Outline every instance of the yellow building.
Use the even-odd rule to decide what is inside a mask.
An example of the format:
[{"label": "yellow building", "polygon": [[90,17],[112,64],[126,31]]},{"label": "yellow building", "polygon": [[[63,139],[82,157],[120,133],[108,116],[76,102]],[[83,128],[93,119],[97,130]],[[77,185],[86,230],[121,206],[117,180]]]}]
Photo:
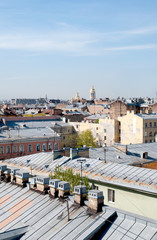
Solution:
[{"label": "yellow building", "polygon": [[157,133],[157,115],[155,114],[135,114],[134,111],[127,111],[127,115],[120,117],[118,117],[118,119],[120,123],[120,130],[121,140],[121,144],[126,144],[126,145],[130,144],[145,143],[153,142],[155,141],[155,137]]},{"label": "yellow building", "polygon": [[99,119],[98,123],[82,122],[69,122],[69,124],[73,125],[75,129],[78,133],[85,131],[88,129],[90,129],[97,144],[102,146],[104,144],[110,146],[108,145],[112,145],[116,142],[119,142],[119,124],[117,120],[112,119],[108,118],[103,118],[105,119]]}]

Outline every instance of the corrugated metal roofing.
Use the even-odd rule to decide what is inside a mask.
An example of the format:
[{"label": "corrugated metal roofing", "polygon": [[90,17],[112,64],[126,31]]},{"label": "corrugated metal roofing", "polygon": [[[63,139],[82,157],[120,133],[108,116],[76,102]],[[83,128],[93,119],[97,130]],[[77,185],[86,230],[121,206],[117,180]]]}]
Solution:
[{"label": "corrugated metal roofing", "polygon": [[[1,237],[1,233],[5,232],[7,234],[9,230],[13,230],[21,226],[28,226],[27,232],[19,239],[33,239],[48,240],[53,239],[57,240],[66,239],[76,239],[80,240],[84,239],[88,239],[103,226],[103,235],[98,235],[97,239],[111,239],[109,240],[118,239],[146,239],[144,240],[154,239],[157,235],[157,222],[155,221],[127,213],[127,212],[116,210],[110,207],[103,207],[103,212],[96,214],[88,214],[86,205],[82,207],[79,207],[73,204],[73,198],[71,195],[69,202],[70,221],[67,221],[67,203],[59,200],[60,199],[50,199],[48,195],[44,195],[24,188],[23,189],[15,185],[8,183],[0,183],[0,204],[1,208],[0,213],[0,239]],[[110,221],[112,215],[114,220]]]}]

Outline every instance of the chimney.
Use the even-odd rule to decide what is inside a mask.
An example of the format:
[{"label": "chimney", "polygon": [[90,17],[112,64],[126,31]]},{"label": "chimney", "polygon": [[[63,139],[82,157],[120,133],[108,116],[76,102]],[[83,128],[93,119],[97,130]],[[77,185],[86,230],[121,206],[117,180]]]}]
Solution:
[{"label": "chimney", "polygon": [[11,169],[9,169],[7,168],[4,172],[5,177],[4,175],[4,181],[6,182],[10,182],[11,177],[10,173],[11,175]]},{"label": "chimney", "polygon": [[37,188],[36,183],[36,181],[37,177],[31,177],[30,180],[30,189],[36,189]]},{"label": "chimney", "polygon": [[79,150],[70,148],[70,158],[73,159],[77,157],[78,157],[78,151]]},{"label": "chimney", "polygon": [[26,187],[27,182],[28,184],[29,178],[29,172],[21,170],[17,170],[19,171],[16,171],[16,176],[15,174],[16,178],[16,184],[22,186],[22,187]]},{"label": "chimney", "polygon": [[100,212],[102,211],[102,207],[104,203],[103,191],[95,190],[90,190],[88,193],[88,209],[93,210],[91,211],[98,213],[96,212]]},{"label": "chimney", "polygon": [[74,189],[74,202],[80,205],[81,206],[85,205],[84,204],[84,200],[86,200],[87,193],[86,186],[82,185],[83,186],[79,185],[77,186],[75,186]]},{"label": "chimney", "polygon": [[89,148],[84,145],[84,147],[82,148],[78,148],[78,156],[80,157],[89,158]]},{"label": "chimney", "polygon": [[11,183],[15,183],[16,181],[16,176],[15,176],[17,171],[21,170],[17,168],[11,168],[11,175],[10,173],[11,177]]},{"label": "chimney", "polygon": [[60,157],[65,155],[65,151],[61,149],[59,150],[53,150],[52,152],[52,156],[53,160],[55,160]]},{"label": "chimney", "polygon": [[49,182],[49,189],[50,187],[49,193],[50,197],[56,198],[57,196],[58,198],[58,185],[60,181],[61,183],[61,180],[57,179],[51,179]]},{"label": "chimney", "polygon": [[70,195],[70,186],[69,182],[62,181],[60,182],[59,182],[58,186],[59,192],[58,196],[61,198],[63,198],[69,195]]},{"label": "chimney", "polygon": [[7,169],[7,165],[0,165],[0,177],[1,179],[0,180],[4,180],[5,173],[4,175],[4,173]]},{"label": "chimney", "polygon": [[141,154],[140,154],[142,159],[147,159],[148,157],[148,152],[141,152]]},{"label": "chimney", "polygon": [[36,182],[37,190],[43,193],[47,193],[49,188],[49,177],[37,176],[36,178]]}]

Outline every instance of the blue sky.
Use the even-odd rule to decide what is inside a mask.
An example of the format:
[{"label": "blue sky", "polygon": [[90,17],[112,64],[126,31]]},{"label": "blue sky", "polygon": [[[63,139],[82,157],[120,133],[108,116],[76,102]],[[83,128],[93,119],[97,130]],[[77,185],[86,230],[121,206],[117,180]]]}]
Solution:
[{"label": "blue sky", "polygon": [[49,98],[54,98],[69,99],[75,96],[78,90],[80,97],[88,98],[91,85],[95,86],[97,97],[116,97],[120,96],[129,97],[134,96],[138,97],[143,96],[147,96],[154,97],[157,90],[157,0],[151,0],[90,0],[4,0],[0,0],[0,63],[1,99],[18,98],[29,98],[43,97],[47,94]]}]

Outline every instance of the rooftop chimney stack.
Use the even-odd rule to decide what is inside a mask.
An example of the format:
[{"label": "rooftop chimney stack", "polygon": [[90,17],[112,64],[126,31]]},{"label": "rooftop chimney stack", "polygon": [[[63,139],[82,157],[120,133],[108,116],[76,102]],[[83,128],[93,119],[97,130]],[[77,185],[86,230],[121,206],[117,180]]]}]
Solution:
[{"label": "rooftop chimney stack", "polygon": [[37,177],[31,177],[30,180],[30,188],[32,189],[36,189],[37,188],[36,183],[36,181]]},{"label": "rooftop chimney stack", "polygon": [[58,185],[60,181],[61,183],[61,180],[57,179],[51,179],[49,182],[49,189],[50,187],[49,193],[50,197],[56,198],[57,196],[58,198]]},{"label": "rooftop chimney stack", "polygon": [[59,182],[58,186],[59,192],[58,196],[61,198],[63,198],[69,195],[70,195],[70,186],[69,182],[62,181],[60,182]]},{"label": "rooftop chimney stack", "polygon": [[16,178],[16,184],[22,186],[22,187],[26,187],[26,185],[29,181],[29,172],[21,170],[17,170],[19,171],[16,171],[16,176],[15,174]]},{"label": "rooftop chimney stack", "polygon": [[37,190],[43,193],[47,193],[49,188],[49,177],[37,176],[36,178],[36,182]]},{"label": "rooftop chimney stack", "polygon": [[16,181],[16,172],[20,170],[21,169],[16,168],[12,168],[11,171],[11,175],[10,173],[11,177],[11,183],[15,183]]},{"label": "rooftop chimney stack", "polygon": [[5,180],[4,179],[5,174],[4,173],[7,169],[7,165],[0,165],[0,176],[1,180]]},{"label": "rooftop chimney stack", "polygon": [[11,169],[7,168],[4,172],[5,177],[4,175],[4,181],[6,182],[10,182],[11,178]]},{"label": "rooftop chimney stack", "polygon": [[84,204],[84,200],[86,200],[87,193],[86,186],[82,185],[83,186],[79,185],[77,186],[75,186],[74,189],[74,196],[75,194],[74,198],[74,202],[80,205],[81,206],[85,205]]},{"label": "rooftop chimney stack", "polygon": [[95,190],[90,190],[88,193],[88,209],[89,209],[97,213],[97,212],[101,212],[102,211],[102,207],[104,204],[104,202],[103,191]]}]

